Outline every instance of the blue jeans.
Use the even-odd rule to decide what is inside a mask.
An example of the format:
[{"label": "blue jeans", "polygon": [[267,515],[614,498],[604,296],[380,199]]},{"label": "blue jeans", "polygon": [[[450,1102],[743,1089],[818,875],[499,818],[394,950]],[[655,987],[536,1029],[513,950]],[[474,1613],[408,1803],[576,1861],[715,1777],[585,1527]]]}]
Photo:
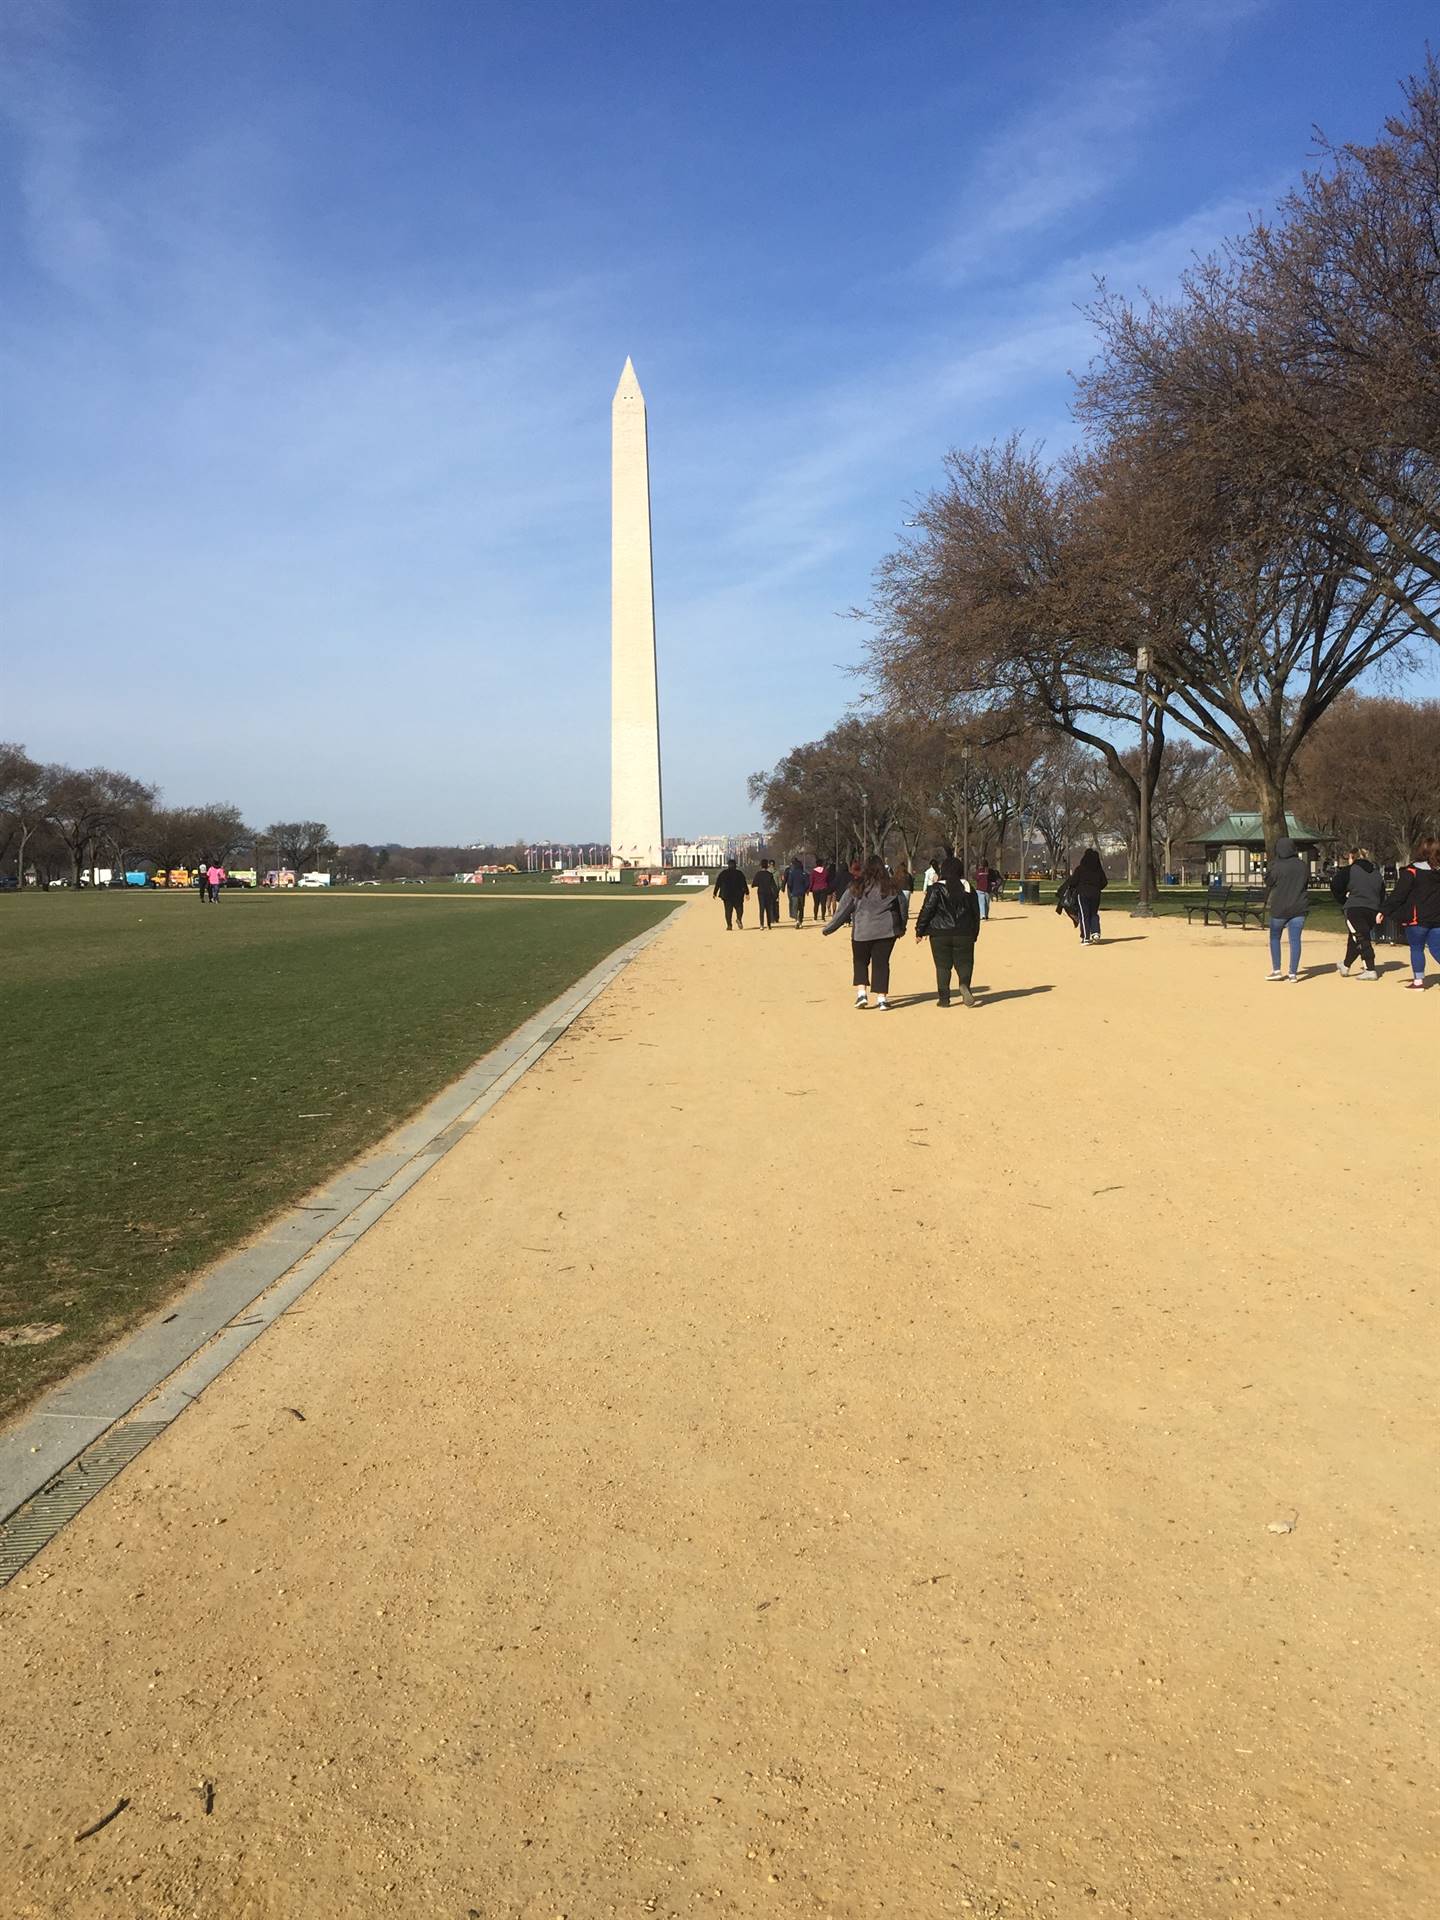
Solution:
[{"label": "blue jeans", "polygon": [[1424,975],[1426,948],[1431,956],[1440,965],[1440,928],[1428,928],[1412,926],[1405,928],[1410,954],[1412,973],[1417,979]]},{"label": "blue jeans", "polygon": [[976,894],[979,916],[982,921],[988,919],[989,901],[989,896],[988,892],[977,889]]},{"label": "blue jeans", "polygon": [[1302,934],[1305,916],[1298,915],[1286,920],[1271,918],[1269,933],[1272,972],[1281,972],[1281,939],[1282,929],[1288,932],[1289,960],[1289,972],[1292,976],[1298,973]]}]

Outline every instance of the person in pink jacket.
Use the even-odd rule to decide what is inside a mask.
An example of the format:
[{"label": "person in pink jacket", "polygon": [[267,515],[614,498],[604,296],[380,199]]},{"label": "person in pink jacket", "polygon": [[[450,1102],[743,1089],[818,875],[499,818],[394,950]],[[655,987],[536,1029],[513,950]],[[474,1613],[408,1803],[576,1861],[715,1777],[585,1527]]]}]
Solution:
[{"label": "person in pink jacket", "polygon": [[206,874],[209,898],[212,903],[218,903],[221,886],[225,877],[224,871],[218,864],[212,863],[208,868]]}]

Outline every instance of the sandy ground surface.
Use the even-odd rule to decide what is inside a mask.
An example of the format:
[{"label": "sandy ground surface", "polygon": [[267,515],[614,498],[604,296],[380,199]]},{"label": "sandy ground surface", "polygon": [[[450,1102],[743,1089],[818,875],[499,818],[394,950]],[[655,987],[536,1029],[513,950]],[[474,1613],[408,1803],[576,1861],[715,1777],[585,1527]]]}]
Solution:
[{"label": "sandy ground surface", "polygon": [[[0,1858],[6,1916],[349,1916],[871,1915],[1412,1917],[1436,1911],[1436,1105],[1440,996],[1334,978],[1270,986],[1257,936],[1111,920],[1112,943],[1083,952],[1051,912],[1004,909],[981,940],[982,1008],[851,1010],[844,935],[725,933],[705,901],[682,915],[503,1103],[0,1597]],[[931,991],[925,956],[907,947],[896,991]],[[74,1837],[124,1797],[128,1808],[92,1839]]]}]

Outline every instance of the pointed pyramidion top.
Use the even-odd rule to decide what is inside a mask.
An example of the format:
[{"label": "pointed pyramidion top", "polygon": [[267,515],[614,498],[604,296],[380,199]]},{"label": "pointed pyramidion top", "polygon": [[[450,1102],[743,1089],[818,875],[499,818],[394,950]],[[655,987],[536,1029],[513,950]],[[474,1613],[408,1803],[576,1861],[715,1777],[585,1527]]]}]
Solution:
[{"label": "pointed pyramidion top", "polygon": [[643,397],[634,368],[632,360],[628,355],[616,390],[615,399],[636,397],[643,402]]}]

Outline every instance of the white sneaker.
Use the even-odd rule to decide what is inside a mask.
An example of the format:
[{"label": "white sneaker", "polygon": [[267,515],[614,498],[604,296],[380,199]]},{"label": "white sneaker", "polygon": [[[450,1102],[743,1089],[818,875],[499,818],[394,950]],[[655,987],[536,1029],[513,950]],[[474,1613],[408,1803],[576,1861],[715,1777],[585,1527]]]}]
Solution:
[{"label": "white sneaker", "polygon": [[877,1001],[877,1010],[883,1011],[889,1010],[887,997],[881,995]]},{"label": "white sneaker", "polygon": [[868,1005],[867,993],[863,989],[856,992],[855,1005],[857,1009],[865,1009]]},{"label": "white sneaker", "polygon": [[1342,963],[1337,966],[1337,972],[1340,977],[1349,977],[1350,969],[1347,964]]},{"label": "white sneaker", "polygon": [[1270,981],[1277,981],[1282,980],[1285,976],[1279,971],[1272,971],[1265,978]]},{"label": "white sneaker", "polygon": [[1362,971],[1356,975],[1356,979],[1363,980],[1374,981],[1379,979],[1378,971],[1372,969]]}]

